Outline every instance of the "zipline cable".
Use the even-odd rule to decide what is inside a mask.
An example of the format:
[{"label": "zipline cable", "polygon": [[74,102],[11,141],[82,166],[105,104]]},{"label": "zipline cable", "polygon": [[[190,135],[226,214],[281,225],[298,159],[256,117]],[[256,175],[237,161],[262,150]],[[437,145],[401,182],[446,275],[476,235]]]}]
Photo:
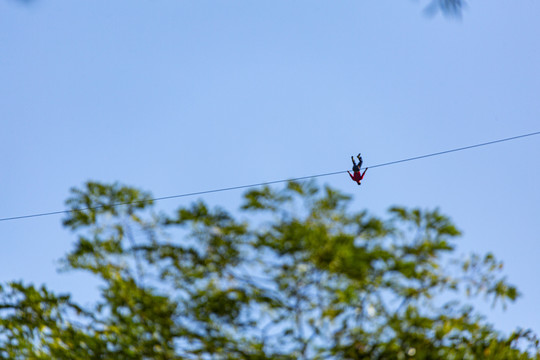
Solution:
[{"label": "zipline cable", "polygon": [[[114,207],[123,205],[134,204],[152,201],[157,201],[215,193],[270,185],[292,181],[297,181],[346,173],[348,170],[331,172],[305,176],[301,177],[264,182],[230,187],[201,191],[181,194],[154,198],[146,200],[140,201],[119,203],[78,209],[65,210],[41,213],[3,218],[0,218],[0,222],[22,219],[64,214],[79,211],[93,210],[102,208],[106,206],[112,206]],[[369,166],[369,168],[374,168],[394,165],[400,163],[417,160],[470,149],[494,144],[532,136],[540,134],[540,131],[496,140],[458,148],[443,151],[384,163]]]},{"label": "zipline cable", "polygon": [[540,134],[540,131],[536,132],[521,135],[487,142],[468,146],[438,152],[420,156],[408,158],[400,160],[370,166],[370,168],[382,167],[392,165],[399,163],[421,159],[429,157],[437,156],[449,153],[461,151],[470,149],[494,144],[509,141]]}]

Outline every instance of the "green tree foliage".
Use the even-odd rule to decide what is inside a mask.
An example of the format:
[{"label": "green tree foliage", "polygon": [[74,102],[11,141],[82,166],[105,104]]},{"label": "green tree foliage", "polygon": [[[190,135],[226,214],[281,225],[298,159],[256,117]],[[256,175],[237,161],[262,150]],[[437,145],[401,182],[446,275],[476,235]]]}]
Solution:
[{"label": "green tree foliage", "polygon": [[56,295],[46,289],[20,283],[5,284],[0,289],[0,358],[9,359],[540,359],[537,340],[529,331],[519,330],[509,335],[498,332],[467,303],[480,296],[496,306],[516,300],[519,292],[500,275],[502,266],[491,254],[457,258],[454,249],[459,232],[449,219],[437,210],[391,208],[387,220],[349,209],[350,197],[328,187],[321,189],[313,183],[290,183],[281,190],[266,187],[246,192],[239,219],[222,209],[211,209],[201,201],[168,215],[154,211],[150,194],[125,186],[90,182],[82,189],[74,189],[67,203],[73,210],[64,221],[65,226],[77,234],[75,245],[62,261],[65,269],[91,272],[102,281],[95,304],[84,307],[73,302],[69,295]]}]

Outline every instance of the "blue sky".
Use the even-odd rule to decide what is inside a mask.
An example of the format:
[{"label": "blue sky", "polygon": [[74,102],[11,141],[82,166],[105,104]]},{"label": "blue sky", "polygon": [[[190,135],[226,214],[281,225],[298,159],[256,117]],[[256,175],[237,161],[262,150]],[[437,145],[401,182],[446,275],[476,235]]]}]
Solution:
[{"label": "blue sky", "polygon": [[[150,190],[157,197],[349,169],[351,155],[362,152],[366,166],[540,130],[540,3],[535,1],[471,1],[460,20],[422,15],[426,1],[183,1],[97,0],[93,1],[39,0],[23,5],[12,0],[0,0],[0,218],[62,209],[70,188],[89,180],[118,181]],[[353,209],[366,209],[381,216],[392,205],[440,209],[451,217],[464,234],[459,241],[459,253],[491,251],[505,263],[505,273],[524,295],[504,313],[486,305],[478,309],[501,329],[532,328],[540,333],[539,237],[540,203],[540,136],[372,170],[360,188],[344,174],[320,180],[354,196]],[[61,215],[0,223],[0,282],[17,279],[46,284],[58,291],[71,291],[82,302],[92,297],[92,281],[79,274],[59,274],[57,260],[70,248],[75,236],[61,227]],[[238,207],[241,191],[205,195],[204,201],[234,210]],[[188,203],[196,198],[164,201],[158,205],[164,210]]]}]

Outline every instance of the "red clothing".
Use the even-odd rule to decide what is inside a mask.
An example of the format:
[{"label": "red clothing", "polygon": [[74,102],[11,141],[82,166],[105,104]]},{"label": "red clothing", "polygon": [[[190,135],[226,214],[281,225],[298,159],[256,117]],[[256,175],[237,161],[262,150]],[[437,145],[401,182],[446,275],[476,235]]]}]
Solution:
[{"label": "red clothing", "polygon": [[367,170],[367,167],[361,175],[360,172],[355,171],[353,176],[350,172],[348,172],[352,180],[360,184],[360,181],[363,180],[365,174]]}]

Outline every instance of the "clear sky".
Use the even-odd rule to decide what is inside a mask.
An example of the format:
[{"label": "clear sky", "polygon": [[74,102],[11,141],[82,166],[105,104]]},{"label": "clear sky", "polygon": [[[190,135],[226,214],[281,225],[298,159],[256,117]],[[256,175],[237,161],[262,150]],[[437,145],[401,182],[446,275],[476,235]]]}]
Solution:
[{"label": "clear sky", "polygon": [[[0,0],[0,218],[62,209],[70,187],[82,185],[86,180],[118,181],[152,191],[156,197],[349,169],[351,155],[362,152],[366,166],[540,130],[540,1],[471,0],[461,20],[422,14],[427,1],[321,1],[317,0],[263,1],[38,0],[20,3],[14,0]],[[540,215],[540,135],[468,151],[369,170],[360,188],[344,174],[319,180],[354,196],[353,207],[382,215],[390,205],[442,209],[465,234],[459,240],[459,253],[491,251],[504,262],[509,281],[517,285],[523,296],[504,313],[485,304],[480,310],[501,329],[532,328],[539,333]],[[0,223],[0,283],[19,278],[37,284],[45,283],[55,290],[73,292],[82,303],[92,297],[93,283],[81,274],[58,274],[58,259],[70,248],[75,236],[61,227],[61,215]],[[241,190],[204,196],[206,202],[236,210]],[[196,198],[163,201],[157,205],[164,210],[187,204]]]}]

